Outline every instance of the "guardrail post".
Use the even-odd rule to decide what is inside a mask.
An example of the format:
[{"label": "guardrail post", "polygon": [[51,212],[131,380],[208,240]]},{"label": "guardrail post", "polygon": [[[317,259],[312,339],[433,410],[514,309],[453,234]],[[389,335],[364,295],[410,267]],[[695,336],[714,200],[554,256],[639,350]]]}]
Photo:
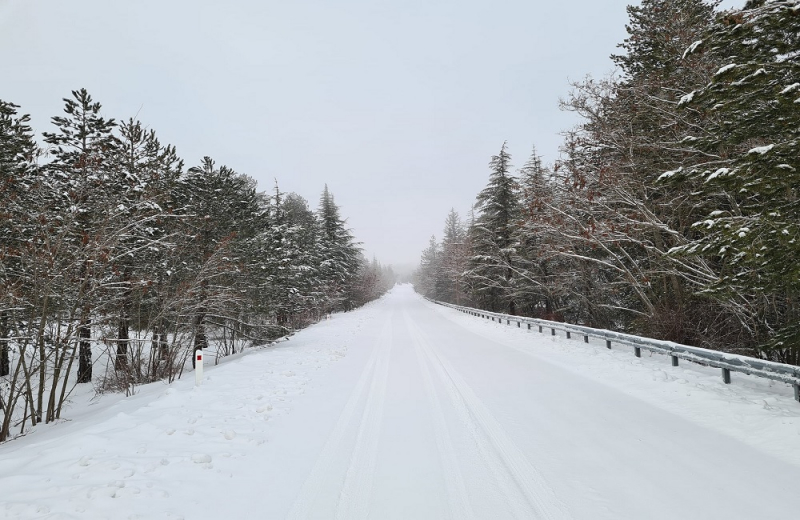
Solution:
[{"label": "guardrail post", "polygon": [[518,328],[521,328],[521,322],[518,321],[517,324],[518,322]]},{"label": "guardrail post", "polygon": [[530,330],[531,329],[531,325],[529,322],[527,325],[527,330]]},{"label": "guardrail post", "polygon": [[606,345],[607,349],[611,349],[611,340],[606,339],[608,340],[606,340]]},{"label": "guardrail post", "polygon": [[551,335],[554,336],[556,335],[556,331],[555,328],[551,328]]},{"label": "guardrail post", "polygon": [[793,384],[794,394],[795,399],[796,401],[800,401],[800,384]]},{"label": "guardrail post", "polygon": [[510,325],[510,319],[507,319],[507,325]]},{"label": "guardrail post", "polygon": [[730,384],[731,383],[731,379],[730,370],[726,368],[721,368],[723,382],[726,384]]},{"label": "guardrail post", "polygon": [[671,358],[672,362],[672,366],[675,367],[679,366],[679,358],[676,356],[672,355]]},{"label": "guardrail post", "polygon": [[543,331],[542,325],[539,325],[539,332],[542,333],[542,329]]},{"label": "guardrail post", "polygon": [[569,339],[571,338],[571,333],[570,331],[566,331],[566,338]]},{"label": "guardrail post", "polygon": [[584,342],[587,343],[589,342],[589,337],[588,335],[584,335]]},{"label": "guardrail post", "polygon": [[636,357],[639,358],[641,357],[641,348],[639,347],[634,347],[634,352]]}]

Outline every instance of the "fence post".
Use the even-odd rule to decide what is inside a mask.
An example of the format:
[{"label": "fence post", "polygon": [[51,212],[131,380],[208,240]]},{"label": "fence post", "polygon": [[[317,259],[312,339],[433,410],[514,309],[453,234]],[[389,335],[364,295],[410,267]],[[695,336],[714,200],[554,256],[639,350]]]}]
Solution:
[{"label": "fence post", "polygon": [[606,340],[606,345],[607,349],[611,349],[611,340],[606,339],[608,340]]},{"label": "fence post", "polygon": [[723,382],[726,384],[730,384],[731,383],[731,379],[730,370],[726,368],[721,368]]},{"label": "fence post", "polygon": [[673,355],[671,357],[673,367],[679,366],[679,359],[677,356]]}]

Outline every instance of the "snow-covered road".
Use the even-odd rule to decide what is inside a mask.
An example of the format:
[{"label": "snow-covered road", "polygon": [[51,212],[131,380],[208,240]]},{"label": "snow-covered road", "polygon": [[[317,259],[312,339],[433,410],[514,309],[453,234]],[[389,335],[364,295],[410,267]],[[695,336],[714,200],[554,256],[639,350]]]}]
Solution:
[{"label": "snow-covered road", "polygon": [[786,389],[751,379],[730,386],[719,384],[717,373],[698,367],[673,367],[658,357],[638,359],[621,352],[487,322],[424,301],[407,286],[398,286],[382,300],[311,327],[278,347],[256,351],[209,370],[203,386],[194,389],[189,378],[171,385],[150,385],[133,397],[87,407],[75,421],[41,429],[28,437],[0,446],[0,518],[147,518],[506,519],[739,519],[793,518],[800,509],[800,411]]}]

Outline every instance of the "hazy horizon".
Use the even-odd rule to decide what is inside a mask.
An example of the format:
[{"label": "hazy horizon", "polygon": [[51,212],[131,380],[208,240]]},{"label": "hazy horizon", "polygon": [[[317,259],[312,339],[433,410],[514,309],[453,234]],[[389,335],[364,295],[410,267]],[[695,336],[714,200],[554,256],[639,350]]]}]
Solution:
[{"label": "hazy horizon", "polygon": [[[105,117],[136,117],[156,131],[162,142],[174,144],[189,168],[207,156],[257,180],[260,190],[272,190],[276,179],[281,190],[299,193],[315,208],[326,183],[368,257],[405,271],[416,264],[431,235],[439,236],[451,206],[464,217],[488,177],[488,161],[507,140],[517,168],[526,161],[534,145],[547,163],[557,158],[562,133],[577,122],[572,114],[559,111],[558,100],[569,95],[569,82],[606,75],[614,69],[609,56],[625,38],[626,0],[604,2],[578,1],[568,3],[419,1],[400,2],[345,0],[334,5],[320,0],[280,3],[239,0],[222,4],[208,0],[163,3],[152,0],[120,3],[97,0],[24,2],[0,1],[0,48],[5,68],[0,98],[20,105],[22,113],[30,113],[36,134],[51,130],[50,117],[60,114],[69,91],[85,87],[102,106]],[[737,7],[743,2],[726,1],[722,7]]]}]

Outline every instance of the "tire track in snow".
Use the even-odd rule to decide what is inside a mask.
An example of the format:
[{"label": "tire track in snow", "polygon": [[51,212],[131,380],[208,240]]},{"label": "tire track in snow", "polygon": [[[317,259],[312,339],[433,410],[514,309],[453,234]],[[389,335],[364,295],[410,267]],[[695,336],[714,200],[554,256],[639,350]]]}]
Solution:
[{"label": "tire track in snow", "polygon": [[444,473],[444,479],[451,516],[454,520],[468,520],[476,517],[471,507],[462,472],[458,462],[458,457],[447,427],[440,399],[434,385],[432,374],[421,345],[412,328],[413,324],[405,310],[403,314],[406,325],[411,335],[416,357],[422,374],[432,416],[435,440]]},{"label": "tire track in snow", "polygon": [[389,320],[380,335],[376,349],[379,354],[357,435],[355,444],[336,510],[336,520],[366,519],[368,517],[371,494],[378,454],[380,431],[383,416],[392,344],[391,327],[391,320]]},{"label": "tire track in snow", "polygon": [[379,343],[373,351],[336,424],[325,443],[313,468],[302,487],[292,507],[287,516],[287,520],[302,520],[310,517],[313,507],[330,477],[332,467],[338,454],[340,453],[345,435],[357,411],[359,403],[364,399],[368,383],[372,380],[372,387],[375,381],[375,368],[382,352],[383,338],[390,324],[388,321],[379,337]]},{"label": "tire track in snow", "polygon": [[529,519],[533,518],[551,520],[570,518],[565,508],[541,475],[530,463],[524,453],[520,450],[487,408],[448,361],[439,355],[425,338],[421,329],[408,317],[409,330],[415,343],[418,343],[446,390],[458,415],[472,436],[482,458],[506,495],[514,517],[520,519]]}]

